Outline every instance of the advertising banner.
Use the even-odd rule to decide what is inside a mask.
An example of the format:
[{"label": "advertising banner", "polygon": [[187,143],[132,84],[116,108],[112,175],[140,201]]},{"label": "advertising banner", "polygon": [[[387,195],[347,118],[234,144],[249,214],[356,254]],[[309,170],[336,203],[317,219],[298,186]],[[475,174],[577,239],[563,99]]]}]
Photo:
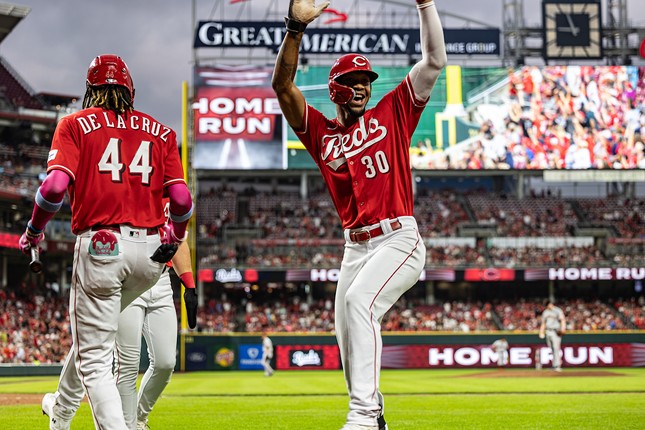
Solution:
[{"label": "advertising banner", "polygon": [[[552,367],[552,354],[544,339],[539,339],[536,332],[460,333],[456,332],[396,333],[383,332],[382,368],[398,369],[473,368],[500,368],[498,351],[493,348],[494,341],[504,336],[510,344],[502,362],[503,367],[547,369]],[[645,345],[643,331],[624,332],[602,330],[594,332],[568,332],[563,338],[561,356],[564,368],[604,367],[645,367]],[[185,361],[187,370],[262,370],[262,358],[261,344],[247,335],[221,334],[202,334],[186,337]],[[286,370],[341,369],[340,355],[335,336],[330,333],[305,334],[301,333],[281,333],[276,335],[272,365],[275,369]]]},{"label": "advertising banner", "polygon": [[339,348],[335,345],[276,345],[276,368],[279,370],[288,370],[337,369],[341,368]]},{"label": "advertising banner", "polygon": [[195,169],[281,169],[285,167],[283,150],[282,121],[281,111],[270,82],[273,68],[258,66],[220,66],[216,67],[195,67],[195,95],[192,105],[194,122],[193,129],[195,143],[192,164]]},{"label": "advertising banner", "polygon": [[[208,359],[208,349],[206,345],[191,345],[187,347],[185,366],[187,371],[195,371],[206,370],[209,368],[207,363]],[[142,357],[148,356],[146,354],[142,354]]]},{"label": "advertising banner", "polygon": [[585,281],[583,280],[598,281],[645,280],[645,267],[625,267],[619,268],[597,267],[587,267],[583,268],[570,267],[566,268],[524,269],[524,281],[550,280],[557,281]]},{"label": "advertising banner", "polygon": [[[322,28],[310,27],[303,36],[301,52],[308,54],[343,54],[348,53],[377,54],[404,54],[411,55],[420,53],[420,34],[418,28]],[[195,31],[194,48],[263,48],[277,53],[286,31],[284,22],[248,21],[200,21]],[[500,56],[500,29],[443,29],[447,53],[457,55],[482,56]]]},{"label": "advertising banner", "polygon": [[239,346],[239,370],[263,370],[262,357],[262,344],[244,344]]},{"label": "advertising banner", "polygon": [[[382,368],[475,368],[498,367],[498,353],[489,345],[403,345],[399,346],[383,346]],[[642,344],[617,343],[619,344],[566,344],[562,346],[563,367],[619,367],[644,366],[645,349]],[[508,363],[505,367],[535,367],[537,356],[542,367],[550,367],[552,360],[551,350],[545,345],[530,345],[511,345],[508,351]]]},{"label": "advertising banner", "polygon": [[0,247],[13,248],[19,248],[18,244],[20,237],[20,235],[8,233],[0,233]]},{"label": "advertising banner", "polygon": [[[422,271],[418,281],[436,281],[455,282],[459,281],[476,282],[508,282],[516,280],[533,281],[641,281],[645,280],[645,267],[621,267],[617,268],[599,267],[569,267],[565,268],[510,269],[498,268],[468,268],[464,270],[444,269],[426,269]],[[205,268],[198,271],[198,280],[204,282],[234,283],[277,282],[337,282],[340,275],[340,269],[335,268],[325,269],[293,269],[259,270],[249,268],[240,270],[234,268],[228,269],[209,269]]]},{"label": "advertising banner", "polygon": [[207,363],[208,369],[215,370],[233,370],[237,368],[236,355],[232,346],[228,344],[224,345],[220,344],[218,345],[213,345],[208,348],[209,361]]}]

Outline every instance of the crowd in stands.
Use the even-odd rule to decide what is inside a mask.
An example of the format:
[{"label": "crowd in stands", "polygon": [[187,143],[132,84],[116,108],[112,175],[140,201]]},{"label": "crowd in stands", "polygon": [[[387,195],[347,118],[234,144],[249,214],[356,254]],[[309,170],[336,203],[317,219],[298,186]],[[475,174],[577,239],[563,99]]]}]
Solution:
[{"label": "crowd in stands", "polygon": [[40,294],[33,295],[29,292],[32,287],[25,286],[17,292],[8,290],[0,289],[0,363],[22,363],[43,364],[62,363],[71,346],[71,334],[67,311],[67,298],[57,297],[46,297]]},{"label": "crowd in stands", "polygon": [[[443,331],[460,332],[507,331],[513,332],[538,331],[540,323],[540,315],[544,308],[544,299],[532,299],[480,301],[472,302],[453,300],[429,304],[422,303],[417,300],[406,300],[404,296],[386,314],[381,325],[383,331]],[[247,301],[239,305],[229,302],[223,306],[210,306],[208,310],[201,310],[198,317],[200,331],[209,333],[242,331],[259,332],[264,328],[277,332],[330,332],[334,330],[332,298],[315,300],[310,303],[296,297],[260,304]],[[645,298],[641,297],[624,300],[607,301],[575,299],[558,301],[567,317],[567,330],[585,332],[636,329],[645,329]]]},{"label": "crowd in stands", "polygon": [[[591,243],[569,243],[543,244],[539,241],[518,246],[486,242],[478,235],[507,238],[573,238],[579,225],[588,225],[607,230],[603,236],[629,238],[645,243],[645,200],[612,197],[564,199],[549,195],[532,195],[522,199],[507,194],[479,191],[466,192],[421,190],[415,202],[415,212],[427,250],[426,266],[430,268],[447,267],[533,267],[631,264],[637,266],[645,262],[643,253],[624,246],[607,249],[603,242],[590,238]],[[249,192],[237,196],[224,191],[228,207],[222,210],[228,214],[235,213],[236,201],[244,199],[250,208],[249,215],[240,220],[229,218],[226,224],[221,223],[221,212],[200,212],[199,225],[220,225],[215,235],[202,231],[200,237],[202,267],[264,267],[281,268],[314,267],[323,268],[338,267],[342,258],[342,229],[333,211],[329,197],[323,194],[305,200],[296,192]],[[472,237],[472,243],[449,241],[435,244],[434,238]],[[230,235],[245,228],[253,238],[226,239],[226,231]],[[211,190],[207,198],[218,194],[218,190]],[[471,234],[463,233],[464,229],[477,230]]]},{"label": "crowd in stands", "polygon": [[638,329],[645,329],[645,297],[640,296],[637,298],[632,298],[628,300],[617,300],[615,303],[615,307],[619,313],[625,316],[630,323],[634,325]]},{"label": "crowd in stands", "polygon": [[593,66],[553,66],[547,67],[525,66],[518,70],[510,69],[508,76],[508,90],[503,107],[485,115],[475,137],[446,150],[433,150],[426,144],[418,143],[421,154],[413,158],[413,167],[429,169],[463,169],[467,170],[490,169],[622,169],[645,168],[645,67]]},{"label": "crowd in stands", "polygon": [[[382,322],[382,330],[389,332],[399,331],[414,332],[428,331],[467,332],[537,332],[541,313],[544,308],[544,299],[533,299],[477,301],[450,300],[429,304],[416,299],[408,299],[404,296],[387,313]],[[71,338],[66,295],[27,294],[28,288],[23,288],[21,293],[0,289],[0,363],[22,363],[45,364],[62,362],[71,344]],[[224,294],[219,299],[209,298],[198,313],[198,331],[204,333],[260,332],[265,329],[275,332],[307,332],[330,333],[334,331],[333,297],[307,300],[297,295],[265,300],[229,298]],[[635,329],[645,329],[645,296],[610,301],[592,300],[577,298],[557,301],[567,317],[567,330],[584,332]],[[177,301],[177,310],[181,304]]]}]

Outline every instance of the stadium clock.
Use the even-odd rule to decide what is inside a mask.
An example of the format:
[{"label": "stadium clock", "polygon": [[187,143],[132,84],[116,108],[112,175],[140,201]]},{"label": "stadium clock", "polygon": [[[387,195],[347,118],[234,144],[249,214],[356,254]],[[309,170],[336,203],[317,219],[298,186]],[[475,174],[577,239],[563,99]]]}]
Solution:
[{"label": "stadium clock", "polygon": [[600,0],[543,0],[543,48],[545,60],[556,59],[598,59],[603,57],[602,46],[602,36],[601,7]]}]

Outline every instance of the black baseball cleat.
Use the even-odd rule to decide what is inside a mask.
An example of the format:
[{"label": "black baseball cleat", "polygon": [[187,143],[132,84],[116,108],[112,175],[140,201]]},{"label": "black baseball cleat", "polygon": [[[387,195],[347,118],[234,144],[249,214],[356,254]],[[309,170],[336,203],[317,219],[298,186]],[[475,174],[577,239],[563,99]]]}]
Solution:
[{"label": "black baseball cleat", "polygon": [[377,422],[379,430],[388,430],[388,427],[383,415],[382,415],[378,417]]}]

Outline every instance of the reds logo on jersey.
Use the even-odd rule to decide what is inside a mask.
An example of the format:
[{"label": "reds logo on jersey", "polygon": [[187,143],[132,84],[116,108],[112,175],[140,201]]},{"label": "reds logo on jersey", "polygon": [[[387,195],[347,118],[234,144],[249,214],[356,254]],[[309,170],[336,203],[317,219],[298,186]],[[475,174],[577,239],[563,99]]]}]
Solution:
[{"label": "reds logo on jersey", "polygon": [[322,151],[321,158],[331,169],[336,170],[350,158],[360,153],[366,149],[386,138],[387,134],[387,128],[379,124],[378,119],[374,118],[370,118],[366,124],[364,115],[358,119],[357,126],[352,132],[345,134],[338,133],[331,135],[324,135],[322,138]]}]

